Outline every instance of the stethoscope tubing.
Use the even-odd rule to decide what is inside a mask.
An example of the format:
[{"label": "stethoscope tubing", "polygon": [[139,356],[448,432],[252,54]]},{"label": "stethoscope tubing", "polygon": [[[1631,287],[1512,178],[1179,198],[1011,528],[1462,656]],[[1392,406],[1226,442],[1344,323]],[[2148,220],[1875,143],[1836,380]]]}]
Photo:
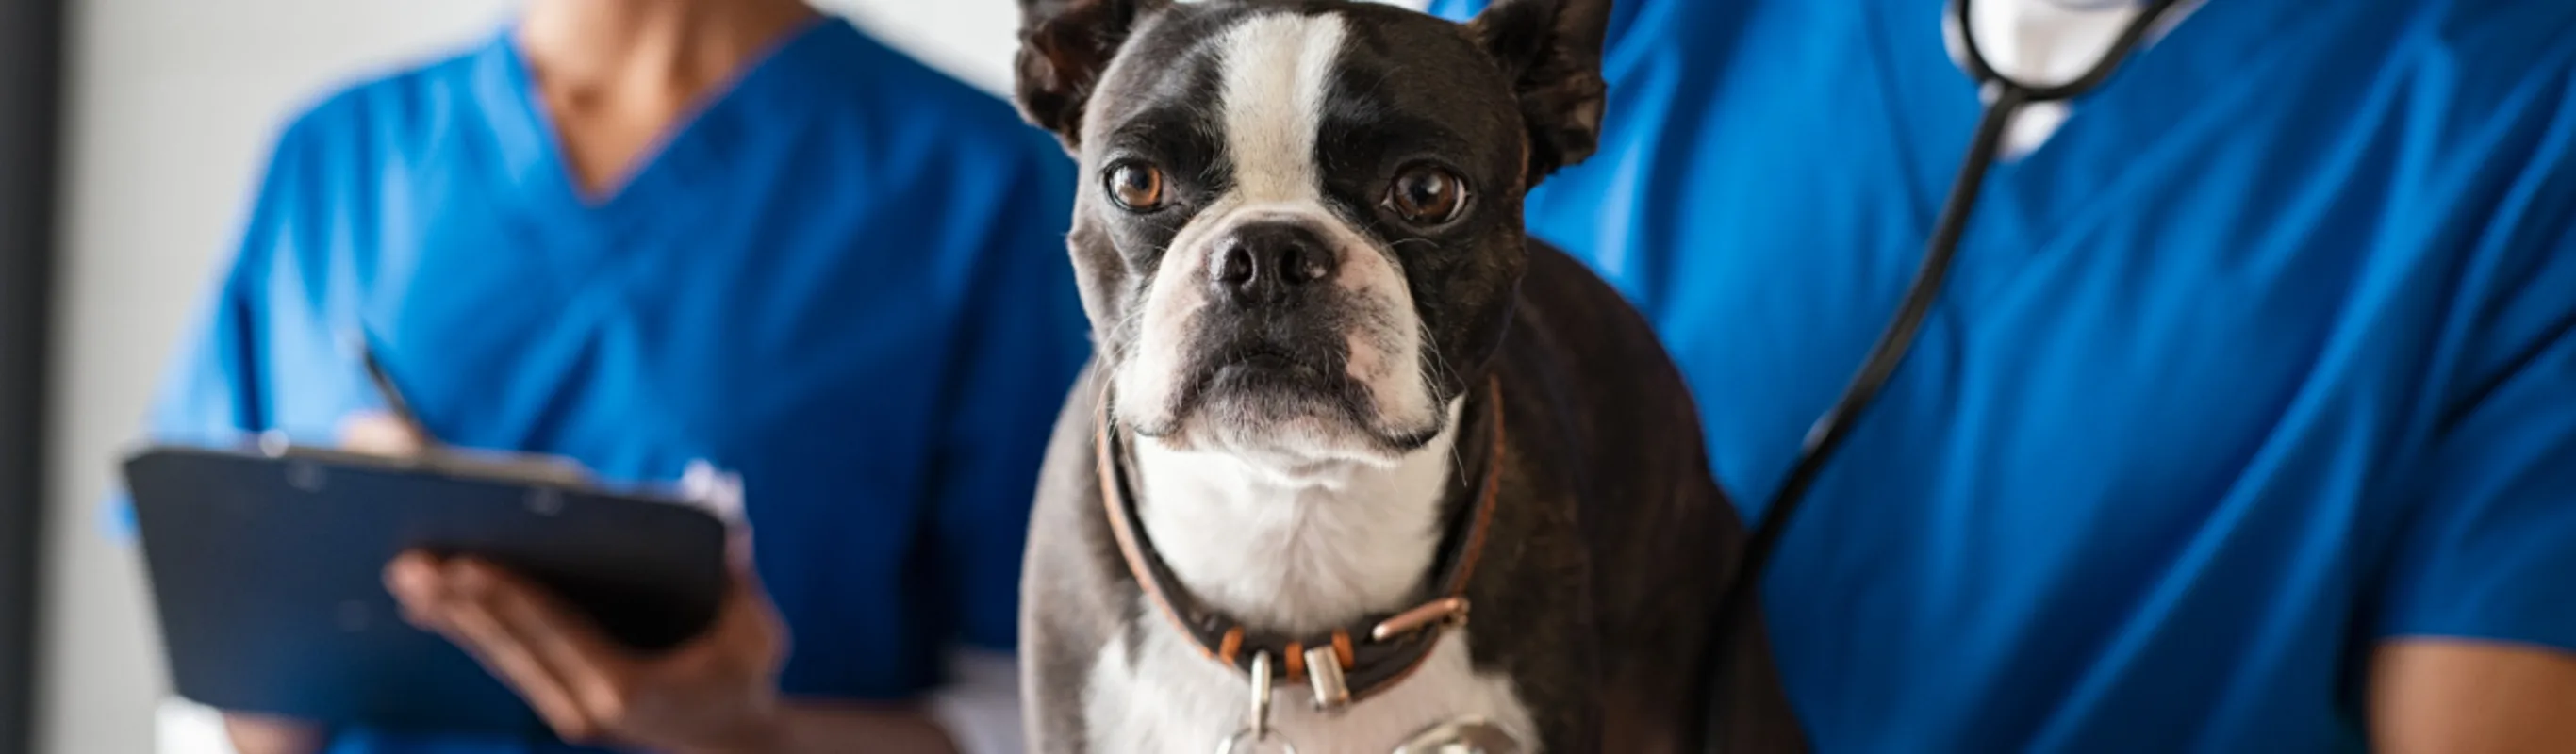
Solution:
[{"label": "stethoscope tubing", "polygon": [[[2080,77],[2062,84],[2034,86],[1994,70],[1979,47],[1971,24],[1971,0],[1954,0],[1951,6],[1967,74],[1990,92],[1968,151],[1946,197],[1920,263],[1897,308],[1836,401],[1810,427],[1795,461],[1746,541],[1720,602],[1717,625],[1724,648],[1752,629],[1749,606],[1757,602],[1761,580],[1790,523],[1827,461],[1847,440],[1861,413],[1872,404],[1903,362],[1942,291],[1988,174],[1999,156],[2014,118],[2028,104],[2071,99],[2102,87],[2180,0],[2153,0],[2123,30],[2096,64]],[[1726,669],[1721,651],[1712,655],[1706,689],[1709,711],[1704,739],[1713,752],[1721,743]]]}]

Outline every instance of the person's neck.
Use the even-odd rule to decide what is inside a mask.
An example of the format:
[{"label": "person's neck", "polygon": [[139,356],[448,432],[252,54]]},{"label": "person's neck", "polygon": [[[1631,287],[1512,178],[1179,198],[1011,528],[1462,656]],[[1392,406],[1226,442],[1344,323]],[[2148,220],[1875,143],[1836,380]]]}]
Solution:
[{"label": "person's neck", "polygon": [[533,0],[526,8],[516,39],[541,85],[571,99],[625,98],[641,94],[659,96],[685,90],[692,95],[723,82],[782,36],[817,16],[817,11],[801,0]]},{"label": "person's neck", "polygon": [[711,91],[732,81],[743,68],[789,33],[818,17],[818,12],[800,0],[532,0],[515,35],[539,95],[564,148],[569,172],[585,195],[602,196],[638,170],[651,147]]}]

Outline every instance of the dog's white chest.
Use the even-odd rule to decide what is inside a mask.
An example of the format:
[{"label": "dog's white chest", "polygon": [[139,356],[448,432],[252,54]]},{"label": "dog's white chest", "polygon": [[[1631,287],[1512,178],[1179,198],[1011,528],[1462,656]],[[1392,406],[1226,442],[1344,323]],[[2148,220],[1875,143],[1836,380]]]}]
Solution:
[{"label": "dog's white chest", "polygon": [[[1149,616],[1136,657],[1128,657],[1125,642],[1112,640],[1098,656],[1084,695],[1089,751],[1102,754],[1213,753],[1221,740],[1245,727],[1250,689],[1245,677],[1209,659],[1159,616]],[[1503,727],[1530,752],[1539,752],[1532,718],[1503,673],[1477,673],[1470,664],[1464,632],[1452,632],[1441,640],[1420,669],[1388,691],[1329,715],[1315,711],[1302,687],[1281,686],[1274,699],[1272,727],[1302,754],[1387,754],[1407,738],[1438,723],[1466,715],[1477,715]]]}]

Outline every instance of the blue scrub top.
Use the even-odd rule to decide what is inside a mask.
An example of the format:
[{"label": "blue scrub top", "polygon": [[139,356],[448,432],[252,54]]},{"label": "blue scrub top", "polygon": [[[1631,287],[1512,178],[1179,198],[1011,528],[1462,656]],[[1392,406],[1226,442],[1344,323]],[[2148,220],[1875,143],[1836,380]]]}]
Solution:
[{"label": "blue scrub top", "polygon": [[[1995,169],[1946,290],[1912,355],[1814,488],[1765,587],[1769,624],[1794,702],[1824,752],[2361,751],[2365,736],[2360,691],[2373,645],[2407,637],[2461,637],[2576,651],[2576,4],[2558,0],[2212,0],[2118,74],[2033,154]],[[1613,95],[1602,153],[1532,195],[1531,224],[1608,275],[1657,325],[1694,386],[1721,481],[1757,516],[1786,474],[1806,429],[1840,392],[1907,285],[1979,113],[1977,93],[1943,48],[1940,0],[1641,0],[1622,3],[1607,62]],[[1453,18],[1481,2],[1441,0]]]},{"label": "blue scrub top", "polygon": [[[363,323],[431,433],[450,443],[571,455],[611,479],[676,480],[698,458],[741,475],[760,574],[795,637],[781,684],[790,695],[897,700],[936,684],[945,647],[1013,648],[1019,563],[1036,472],[1055,415],[1089,347],[1063,241],[1075,179],[1061,148],[998,100],[908,59],[834,18],[796,33],[711,100],[610,198],[578,193],[521,58],[505,33],[462,55],[345,90],[298,118],[279,140],[237,256],[150,417],[159,438],[221,442],[272,428],[308,442],[330,442],[345,414],[383,406],[342,337]],[[552,751],[530,743],[416,740],[348,730],[335,752]]]}]

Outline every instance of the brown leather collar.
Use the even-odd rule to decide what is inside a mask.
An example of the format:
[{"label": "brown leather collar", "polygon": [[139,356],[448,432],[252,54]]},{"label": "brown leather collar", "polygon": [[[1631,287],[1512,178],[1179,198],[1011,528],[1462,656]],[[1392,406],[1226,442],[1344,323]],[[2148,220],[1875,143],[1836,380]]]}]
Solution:
[{"label": "brown leather collar", "polygon": [[[1397,685],[1427,659],[1446,629],[1464,624],[1469,610],[1465,593],[1483,545],[1498,495],[1505,437],[1499,378],[1494,378],[1484,399],[1490,408],[1490,450],[1484,457],[1484,474],[1473,505],[1448,525],[1431,599],[1406,611],[1365,617],[1359,622],[1318,635],[1286,636],[1255,630],[1199,601],[1184,588],[1141,527],[1119,455],[1107,388],[1102,389],[1095,445],[1106,515],[1128,568],[1149,600],[1210,658],[1250,674],[1255,658],[1266,654],[1279,670],[1272,676],[1283,683],[1313,683],[1317,705],[1329,708],[1364,700]],[[1309,668],[1312,662],[1332,660],[1332,668]],[[1348,690],[1345,696],[1332,693],[1333,686]]]}]

